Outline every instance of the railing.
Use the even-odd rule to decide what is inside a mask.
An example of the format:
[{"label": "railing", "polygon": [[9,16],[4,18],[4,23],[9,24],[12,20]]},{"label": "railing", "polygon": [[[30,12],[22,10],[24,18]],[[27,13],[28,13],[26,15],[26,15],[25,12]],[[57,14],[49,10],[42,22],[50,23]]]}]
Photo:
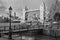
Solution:
[{"label": "railing", "polygon": [[[11,27],[12,31],[12,32],[23,31],[31,30],[38,29],[51,30],[60,30],[60,26],[58,25],[57,24],[56,29],[55,27],[54,29],[55,25],[50,26],[52,25],[44,25],[44,28],[43,25],[38,25],[40,26],[36,25],[28,25],[24,26],[23,24],[23,26],[19,25],[14,25]],[[2,34],[7,33],[9,32],[9,26],[0,26],[0,34],[4,33]]]},{"label": "railing", "polygon": [[[29,29],[27,30],[33,29],[31,30],[36,29],[43,29],[48,30],[46,29],[51,30],[60,30],[60,26],[58,25],[53,27],[53,24],[52,27],[47,25],[44,25],[44,27],[40,26],[36,28],[35,26],[30,26],[24,27],[19,25],[17,26],[16,27],[15,25],[11,27],[13,31],[14,30],[18,30]],[[7,26],[3,26],[5,27],[0,27],[0,32],[3,31],[9,31],[9,27]]]}]

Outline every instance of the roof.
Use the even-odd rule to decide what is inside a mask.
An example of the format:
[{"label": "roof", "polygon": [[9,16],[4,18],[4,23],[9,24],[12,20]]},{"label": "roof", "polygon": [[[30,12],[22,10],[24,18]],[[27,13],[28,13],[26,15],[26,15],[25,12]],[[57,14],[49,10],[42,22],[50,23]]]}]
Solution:
[{"label": "roof", "polygon": [[40,9],[31,9],[29,10],[25,11],[27,12],[38,11],[40,11]]},{"label": "roof", "polygon": [[10,5],[9,10],[12,10],[12,7]]}]

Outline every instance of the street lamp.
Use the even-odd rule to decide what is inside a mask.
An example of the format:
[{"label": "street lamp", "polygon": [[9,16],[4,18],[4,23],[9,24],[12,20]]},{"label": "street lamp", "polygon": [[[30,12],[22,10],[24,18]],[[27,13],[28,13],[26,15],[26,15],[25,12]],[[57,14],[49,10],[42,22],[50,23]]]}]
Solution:
[{"label": "street lamp", "polygon": [[11,19],[12,7],[10,5],[9,10],[9,14],[10,12],[9,18],[10,16],[10,21],[9,32],[9,39],[12,39],[12,35],[11,24]]}]

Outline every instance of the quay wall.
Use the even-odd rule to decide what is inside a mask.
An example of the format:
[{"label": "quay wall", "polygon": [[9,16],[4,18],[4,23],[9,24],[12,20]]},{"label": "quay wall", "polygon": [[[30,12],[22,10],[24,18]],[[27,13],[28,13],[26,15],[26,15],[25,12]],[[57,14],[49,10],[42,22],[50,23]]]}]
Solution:
[{"label": "quay wall", "polygon": [[60,36],[60,30],[43,30],[43,32],[45,35],[56,36]]}]

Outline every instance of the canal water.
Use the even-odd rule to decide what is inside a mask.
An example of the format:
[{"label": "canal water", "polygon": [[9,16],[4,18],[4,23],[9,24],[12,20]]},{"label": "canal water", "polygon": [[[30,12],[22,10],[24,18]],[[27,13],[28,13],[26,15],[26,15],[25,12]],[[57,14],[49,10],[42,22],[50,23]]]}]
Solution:
[{"label": "canal water", "polygon": [[55,39],[59,40],[59,38],[56,38],[51,36],[45,35],[43,34],[43,30],[42,29],[40,30],[31,30],[26,32],[22,32],[22,33],[18,35],[20,36],[13,39],[17,40],[57,40]]},{"label": "canal water", "polygon": [[[17,40],[60,40],[60,38],[55,37],[46,35],[43,34],[43,30],[41,29],[39,30],[33,30],[21,32],[19,34],[13,35],[12,34],[12,39]],[[6,36],[5,36],[5,37],[9,38]]]}]

